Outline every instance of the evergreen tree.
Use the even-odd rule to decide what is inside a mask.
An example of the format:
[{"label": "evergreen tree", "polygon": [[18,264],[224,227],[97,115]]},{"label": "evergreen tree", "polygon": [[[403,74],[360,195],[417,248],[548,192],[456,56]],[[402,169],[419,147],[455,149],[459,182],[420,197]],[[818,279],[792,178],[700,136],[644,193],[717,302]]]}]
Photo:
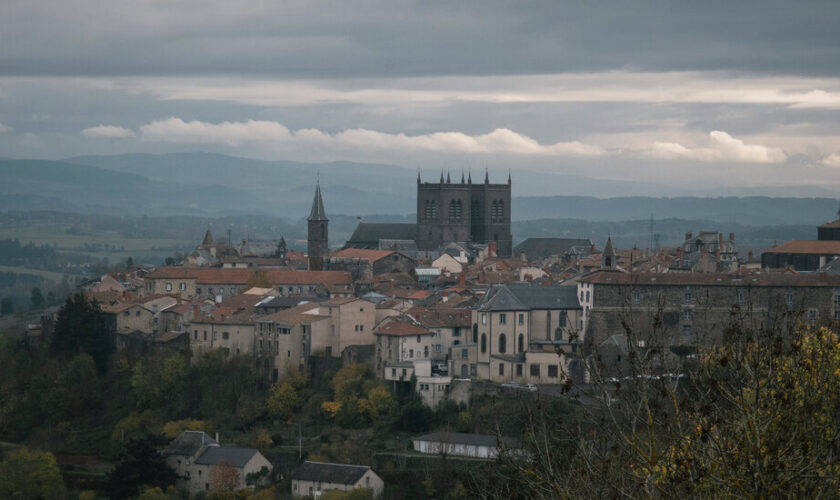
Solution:
[{"label": "evergreen tree", "polygon": [[51,342],[50,348],[53,353],[63,353],[72,355],[83,352],[88,354],[93,358],[98,370],[102,373],[106,370],[110,356],[114,349],[113,340],[107,316],[100,309],[96,302],[88,301],[84,294],[80,292],[69,297],[59,312]]},{"label": "evergreen tree", "polygon": [[31,291],[31,309],[39,309],[44,306],[45,300],[40,288],[34,287]]},{"label": "evergreen tree", "polygon": [[137,496],[143,486],[156,487],[166,490],[168,486],[174,485],[177,479],[177,473],[166,464],[165,458],[156,448],[165,442],[161,436],[149,435],[142,438],[136,438],[129,441],[120,453],[118,465],[108,474],[106,491],[110,499],[119,499]]}]

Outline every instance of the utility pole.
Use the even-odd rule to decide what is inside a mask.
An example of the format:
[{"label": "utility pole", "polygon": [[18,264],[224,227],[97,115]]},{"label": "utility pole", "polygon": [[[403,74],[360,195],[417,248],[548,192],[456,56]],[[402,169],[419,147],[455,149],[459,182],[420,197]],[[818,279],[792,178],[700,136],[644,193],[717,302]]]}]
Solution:
[{"label": "utility pole", "polygon": [[302,435],[301,424],[299,421],[299,461],[302,460]]}]

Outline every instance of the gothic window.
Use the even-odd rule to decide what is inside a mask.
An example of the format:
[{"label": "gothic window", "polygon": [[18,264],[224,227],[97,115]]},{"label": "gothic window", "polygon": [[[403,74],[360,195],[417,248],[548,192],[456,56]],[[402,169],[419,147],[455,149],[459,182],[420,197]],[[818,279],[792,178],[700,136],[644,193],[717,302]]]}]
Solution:
[{"label": "gothic window", "polygon": [[518,343],[518,351],[521,352],[519,353],[524,352],[524,336],[523,334],[519,334]]},{"label": "gothic window", "polygon": [[486,334],[482,334],[481,337],[481,353],[486,353],[487,347],[487,339]]},{"label": "gothic window", "polygon": [[326,238],[326,225],[323,223],[321,223],[320,226],[320,237],[322,238]]},{"label": "gothic window", "polygon": [[435,200],[426,200],[424,208],[424,217],[427,219],[433,219],[437,218],[437,208]]},{"label": "gothic window", "polygon": [[503,200],[494,200],[491,204],[491,222],[504,222],[504,204]]},{"label": "gothic window", "polygon": [[478,200],[472,200],[471,205],[471,218],[480,218],[481,214],[480,208],[480,204]]},{"label": "gothic window", "polygon": [[498,352],[501,353],[505,353],[506,351],[506,335],[502,333],[499,337],[498,342],[499,343],[498,348]]},{"label": "gothic window", "polygon": [[449,216],[450,220],[460,220],[462,217],[462,204],[461,200],[451,200],[449,206]]}]

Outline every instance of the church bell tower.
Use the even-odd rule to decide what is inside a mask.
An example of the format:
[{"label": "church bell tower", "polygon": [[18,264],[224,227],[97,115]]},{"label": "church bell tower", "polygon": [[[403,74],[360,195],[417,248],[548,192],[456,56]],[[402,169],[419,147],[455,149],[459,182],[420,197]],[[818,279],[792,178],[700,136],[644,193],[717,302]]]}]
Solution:
[{"label": "church bell tower", "polygon": [[324,270],[325,266],[325,262],[329,255],[328,236],[328,225],[329,221],[326,215],[320,189],[320,184],[318,180],[316,183],[316,189],[310,214],[308,218],[308,246],[307,246],[309,266],[309,270]]}]

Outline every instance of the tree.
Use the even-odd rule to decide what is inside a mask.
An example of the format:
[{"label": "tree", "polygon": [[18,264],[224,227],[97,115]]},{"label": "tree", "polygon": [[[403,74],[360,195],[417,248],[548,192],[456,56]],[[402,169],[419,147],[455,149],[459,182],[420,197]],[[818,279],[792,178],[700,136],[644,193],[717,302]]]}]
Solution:
[{"label": "tree", "polygon": [[8,315],[14,313],[14,304],[11,298],[5,296],[0,302],[0,315]]},{"label": "tree", "polygon": [[105,371],[114,348],[110,327],[105,315],[100,309],[96,302],[88,301],[84,293],[80,292],[69,297],[59,312],[51,342],[50,348],[53,353],[61,353],[74,355],[83,352],[87,353],[93,358],[100,373]]},{"label": "tree", "polygon": [[66,497],[66,490],[59,468],[53,455],[49,452],[31,451],[25,449],[12,453],[0,463],[0,498],[43,499],[61,499]]},{"label": "tree", "polygon": [[301,402],[296,390],[289,382],[279,382],[272,385],[269,397],[266,404],[269,412],[274,416],[281,417],[287,420],[291,418],[295,411],[299,406]]},{"label": "tree", "polygon": [[34,287],[31,291],[31,309],[40,309],[44,306],[45,300],[40,288]]},{"label": "tree", "polygon": [[247,288],[259,287],[260,288],[270,288],[273,286],[267,272],[262,270],[254,270],[248,277],[246,285]]},{"label": "tree", "polygon": [[396,408],[396,401],[390,392],[383,385],[378,385],[368,391],[366,399],[360,400],[360,409],[366,413],[375,424],[380,424],[383,417],[390,414]]},{"label": "tree", "polygon": [[130,440],[120,451],[118,465],[108,474],[106,490],[109,497],[113,499],[135,497],[144,486],[165,488],[176,483],[177,476],[174,470],[166,464],[164,456],[158,452],[157,447],[165,442],[161,436],[147,435],[147,436]]},{"label": "tree", "polygon": [[220,491],[233,491],[240,485],[240,478],[239,469],[233,463],[223,460],[211,468],[210,473],[210,485],[212,489]]}]

